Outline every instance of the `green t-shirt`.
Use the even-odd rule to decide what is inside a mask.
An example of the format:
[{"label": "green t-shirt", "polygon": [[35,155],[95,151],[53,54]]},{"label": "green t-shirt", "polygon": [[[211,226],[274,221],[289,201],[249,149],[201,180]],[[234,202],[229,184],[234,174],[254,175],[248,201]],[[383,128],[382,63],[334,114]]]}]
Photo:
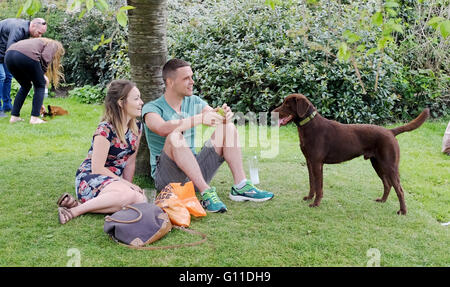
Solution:
[{"label": "green t-shirt", "polygon": [[[200,113],[207,104],[204,100],[197,96],[193,95],[191,96],[186,96],[183,100],[181,107],[181,113],[179,114],[167,103],[164,96],[162,96],[155,100],[145,104],[142,110],[143,119],[147,113],[157,113],[166,121],[178,119],[188,118]],[[144,124],[146,139],[150,150],[150,154],[151,176],[154,177],[156,166],[156,157],[160,155],[163,149],[165,143],[166,137],[163,137],[153,132]],[[194,127],[184,132],[184,136],[193,153],[195,154],[195,127]]]}]

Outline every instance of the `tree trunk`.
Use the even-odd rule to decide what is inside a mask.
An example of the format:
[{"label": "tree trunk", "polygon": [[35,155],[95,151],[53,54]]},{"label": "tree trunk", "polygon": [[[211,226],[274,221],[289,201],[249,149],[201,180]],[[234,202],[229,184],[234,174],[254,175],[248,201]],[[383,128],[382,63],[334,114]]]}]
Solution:
[{"label": "tree trunk", "polygon": [[[163,94],[164,86],[162,78],[162,68],[166,61],[167,57],[167,43],[166,39],[167,13],[167,0],[127,0],[127,4],[137,8],[128,11],[129,24],[128,31],[128,46],[131,69],[131,78],[136,84],[141,93],[142,100],[146,103],[157,98]],[[141,175],[150,176],[150,159],[149,151],[145,137],[142,137],[137,157],[135,175]]]}]

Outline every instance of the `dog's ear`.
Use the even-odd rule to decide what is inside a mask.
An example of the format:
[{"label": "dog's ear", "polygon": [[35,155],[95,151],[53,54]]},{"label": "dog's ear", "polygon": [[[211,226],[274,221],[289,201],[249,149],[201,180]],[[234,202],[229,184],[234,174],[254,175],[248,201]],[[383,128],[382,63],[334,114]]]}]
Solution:
[{"label": "dog's ear", "polygon": [[302,118],[305,117],[305,116],[308,111],[310,104],[308,100],[303,96],[299,96],[295,98],[296,104],[296,109],[298,117]]}]

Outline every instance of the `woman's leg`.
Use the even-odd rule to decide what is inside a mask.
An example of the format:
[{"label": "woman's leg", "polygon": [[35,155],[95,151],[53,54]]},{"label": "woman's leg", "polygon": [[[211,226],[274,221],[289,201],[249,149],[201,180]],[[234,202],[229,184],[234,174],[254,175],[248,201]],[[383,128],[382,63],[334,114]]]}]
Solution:
[{"label": "woman's leg", "polygon": [[35,67],[35,71],[33,73],[32,80],[34,88],[34,93],[33,100],[31,116],[38,117],[40,116],[40,109],[43,103],[46,83],[42,69],[40,68],[40,64],[39,64]]},{"label": "woman's leg", "polygon": [[11,116],[12,120],[13,118],[14,117],[19,118],[20,116],[20,111],[29,92],[31,88],[31,82],[27,82],[22,80],[20,80],[16,77],[15,77],[21,86],[14,100],[13,109],[12,107]]},{"label": "woman's leg", "polygon": [[120,210],[123,206],[131,204],[138,203],[147,202],[147,199],[145,195],[134,190],[129,187],[129,185],[119,181],[115,181],[105,186],[98,196],[88,201],[75,207],[69,209],[74,217],[87,213],[113,213]]},{"label": "woman's leg", "polygon": [[45,81],[44,73],[39,62],[35,62],[33,66],[34,69],[31,71],[31,79],[33,84],[34,90],[30,123],[35,124],[45,123],[46,122],[39,118],[42,105],[44,100],[44,96],[46,84],[46,79]]},{"label": "woman's leg", "polygon": [[11,118],[10,122],[19,121],[20,111],[31,87],[31,79],[29,76],[30,65],[34,64],[33,62],[39,63],[22,54],[18,52],[13,50],[14,51],[8,51],[5,56],[5,63],[10,73],[11,73],[21,86],[15,98],[13,106],[11,113]]}]

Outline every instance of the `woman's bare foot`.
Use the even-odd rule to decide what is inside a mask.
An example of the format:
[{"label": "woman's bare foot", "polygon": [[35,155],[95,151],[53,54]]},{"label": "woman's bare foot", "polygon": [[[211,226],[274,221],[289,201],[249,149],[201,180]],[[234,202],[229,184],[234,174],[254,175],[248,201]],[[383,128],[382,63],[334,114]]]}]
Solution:
[{"label": "woman's bare foot", "polygon": [[31,116],[30,120],[30,124],[40,124],[45,123],[47,122],[43,120],[38,117]]},{"label": "woman's bare foot", "polygon": [[14,116],[11,116],[10,120],[8,121],[11,123],[19,122],[24,121],[22,118]]}]

